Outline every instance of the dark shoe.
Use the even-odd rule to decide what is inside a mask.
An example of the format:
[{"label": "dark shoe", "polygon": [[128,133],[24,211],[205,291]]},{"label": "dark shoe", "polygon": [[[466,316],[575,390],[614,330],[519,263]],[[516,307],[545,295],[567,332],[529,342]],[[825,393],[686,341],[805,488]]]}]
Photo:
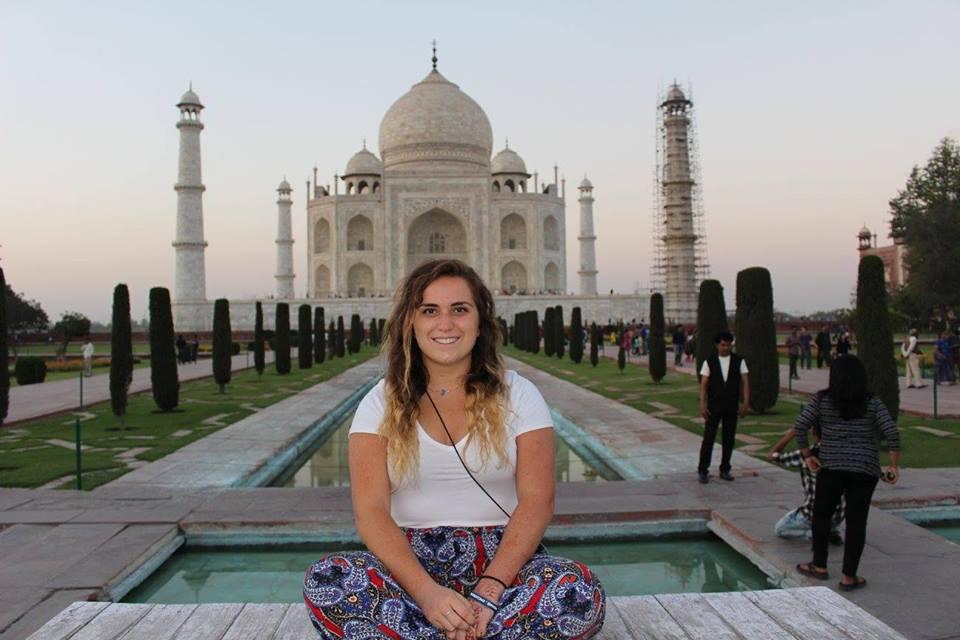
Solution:
[{"label": "dark shoe", "polygon": [[799,573],[811,578],[824,581],[829,579],[829,573],[826,571],[817,571],[811,563],[802,563],[796,565],[796,568]]},{"label": "dark shoe", "polygon": [[912,389],[917,388],[916,385],[911,384],[906,387]]},{"label": "dark shoe", "polygon": [[842,536],[838,532],[834,531],[835,532],[831,532],[828,539],[830,544],[836,546],[843,546],[844,540]]},{"label": "dark shoe", "polygon": [[855,590],[866,586],[867,582],[863,577],[857,576],[853,583],[845,583],[841,581],[838,585],[839,590],[847,592]]},{"label": "dark shoe", "polygon": [[709,481],[709,477],[708,472],[698,472],[698,477],[699,483],[703,484],[707,484]]},{"label": "dark shoe", "polygon": [[720,479],[727,481],[732,481],[735,479],[729,471],[721,471],[719,475]]}]

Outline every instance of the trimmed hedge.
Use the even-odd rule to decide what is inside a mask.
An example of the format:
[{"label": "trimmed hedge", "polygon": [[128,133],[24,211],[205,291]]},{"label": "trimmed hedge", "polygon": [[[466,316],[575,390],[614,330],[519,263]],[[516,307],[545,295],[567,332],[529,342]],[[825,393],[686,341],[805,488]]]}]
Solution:
[{"label": "trimmed hedge", "polygon": [[119,284],[114,288],[112,321],[111,344],[110,389],[112,413],[120,419],[120,429],[125,428],[125,418],[128,402],[128,390],[132,380],[133,366],[133,354],[129,294],[129,290],[125,284]]},{"label": "trimmed hedge", "polygon": [[650,325],[648,337],[649,350],[648,359],[648,367],[651,377],[655,383],[659,383],[667,374],[666,359],[666,345],[663,295],[655,292],[650,299]]},{"label": "trimmed hedge", "polygon": [[883,261],[877,256],[866,256],[860,260],[858,272],[857,295],[857,305],[854,319],[858,354],[866,370],[868,390],[880,398],[894,419],[898,417],[900,401],[897,367],[893,351],[890,346],[894,341],[891,326],[884,275]]},{"label": "trimmed hedge", "polygon": [[9,365],[7,312],[6,307],[6,283],[3,269],[0,267],[0,425],[2,425],[8,413],[10,380]]},{"label": "trimmed hedge", "polygon": [[317,307],[314,311],[314,360],[317,365],[324,363],[326,353],[325,326],[324,311],[323,307]]},{"label": "trimmed hedge", "polygon": [[149,291],[149,325],[151,382],[152,392],[155,403],[162,412],[171,411],[179,405],[179,384],[177,367],[176,340],[173,323],[170,292],[167,288],[155,287]]},{"label": "trimmed hedge", "polygon": [[313,335],[312,322],[312,314],[310,305],[303,304],[298,307],[298,365],[300,369],[310,369],[313,365],[313,350],[312,339]]},{"label": "trimmed hedge", "polygon": [[18,384],[22,386],[24,385],[44,383],[47,373],[47,368],[46,363],[43,358],[32,356],[18,357],[15,364],[14,374]]},{"label": "trimmed hedge", "polygon": [[696,341],[695,346],[697,376],[699,381],[700,377],[699,372],[703,362],[715,352],[714,338],[720,332],[729,330],[724,300],[723,288],[720,282],[712,279],[702,281],[699,291],[697,315]]},{"label": "trimmed hedge", "polygon": [[574,363],[579,364],[582,360],[584,348],[583,339],[582,313],[580,307],[574,307],[572,311],[571,322],[570,353],[570,358]]},{"label": "trimmed hedge", "polygon": [[737,354],[744,358],[750,371],[750,397],[752,410],[762,413],[774,406],[778,400],[780,381],[779,358],[774,313],[771,273],[764,267],[752,267],[739,272],[737,276],[735,332]]},{"label": "trimmed hedge", "polygon": [[263,323],[263,314],[262,303],[256,301],[254,337],[253,346],[255,370],[257,371],[258,377],[262,375],[265,369],[265,347],[264,343],[265,339]]},{"label": "trimmed hedge", "polygon": [[233,346],[228,299],[222,298],[215,301],[213,327],[213,350],[212,355],[214,380],[219,387],[220,393],[224,393],[225,387],[231,380],[232,370],[232,356]]},{"label": "trimmed hedge", "polygon": [[276,305],[275,320],[276,341],[275,354],[275,369],[279,375],[285,375],[290,373],[291,369],[291,350],[289,303],[279,303]]}]

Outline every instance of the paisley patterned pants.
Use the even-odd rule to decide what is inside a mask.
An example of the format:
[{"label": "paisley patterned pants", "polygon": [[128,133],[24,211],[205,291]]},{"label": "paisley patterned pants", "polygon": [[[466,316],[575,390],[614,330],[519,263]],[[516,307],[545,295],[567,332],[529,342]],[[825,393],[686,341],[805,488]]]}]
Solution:
[{"label": "paisley patterned pants", "polygon": [[[306,572],[303,592],[310,619],[324,640],[340,639],[446,640],[444,634],[427,621],[416,602],[393,580],[384,565],[370,552],[332,553],[313,564]],[[486,637],[501,640],[562,640],[592,638],[602,628],[605,612],[605,595],[599,580],[582,563],[538,552],[523,566],[512,585],[502,595],[499,611],[488,625]],[[405,529],[412,549],[424,568],[436,582],[465,595],[473,588],[502,540],[504,527],[440,527],[428,529]]]}]

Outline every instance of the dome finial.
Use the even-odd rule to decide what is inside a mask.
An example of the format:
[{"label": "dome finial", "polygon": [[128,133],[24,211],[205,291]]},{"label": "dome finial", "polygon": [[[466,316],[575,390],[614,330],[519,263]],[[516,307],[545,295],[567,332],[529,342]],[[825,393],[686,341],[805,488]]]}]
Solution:
[{"label": "dome finial", "polygon": [[363,140],[363,150],[366,150],[366,137],[364,137]]},{"label": "dome finial", "polygon": [[432,49],[433,53],[432,60],[432,64],[433,70],[437,70],[437,65],[438,59],[436,53],[436,49],[437,41],[434,39],[432,42]]},{"label": "dome finial", "polygon": [[509,139],[507,136],[505,139],[505,148],[508,149],[509,149]]}]

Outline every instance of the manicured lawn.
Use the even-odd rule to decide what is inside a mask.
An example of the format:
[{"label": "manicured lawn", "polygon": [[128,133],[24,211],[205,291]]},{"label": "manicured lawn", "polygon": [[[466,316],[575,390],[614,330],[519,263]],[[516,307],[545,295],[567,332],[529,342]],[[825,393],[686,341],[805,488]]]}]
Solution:
[{"label": "manicured lawn", "polygon": [[[359,353],[340,359],[328,360],[307,370],[299,370],[294,359],[292,372],[283,376],[278,375],[273,365],[268,365],[260,380],[253,368],[235,373],[224,394],[219,393],[217,385],[209,378],[181,383],[179,411],[168,413],[158,413],[150,391],[130,397],[126,430],[120,431],[108,401],[88,408],[81,424],[83,445],[92,449],[83,453],[83,488],[88,490],[125,474],[130,470],[120,458],[126,455],[138,460],[153,461],[270,405],[326,380],[375,356],[378,348],[364,346]],[[64,480],[57,488],[73,488],[75,468],[74,435],[74,414],[67,413],[0,429],[0,487],[37,487]]]},{"label": "manicured lawn", "polygon": [[[69,379],[77,379],[79,384],[80,370],[66,371],[58,371],[48,370],[44,383],[54,381]],[[101,366],[95,366],[93,370],[94,375],[106,374],[109,373],[109,365],[103,365]],[[134,368],[150,367],[149,357],[141,357],[139,362],[135,363]],[[10,383],[12,388],[18,385],[13,368],[10,371]]]},{"label": "manicured lawn", "polygon": [[[540,353],[533,355],[510,346],[504,349],[504,354],[541,369],[557,377],[580,385],[602,395],[663,419],[697,435],[702,434],[703,420],[699,415],[699,391],[696,378],[690,375],[670,372],[659,385],[653,382],[646,367],[629,364],[621,374],[614,360],[601,358],[597,368],[591,367],[587,353],[579,365],[573,363],[566,354],[563,360]],[[960,467],[960,420],[937,420],[901,415],[898,421],[902,445],[902,467]],[[765,457],[768,450],[794,422],[808,396],[797,393],[789,395],[782,389],[777,404],[767,414],[746,416],[739,421],[738,433],[757,438],[766,446],[750,455]],[[916,427],[927,427],[953,434],[945,437],[925,432]],[[607,354],[617,353],[608,345]],[[738,448],[749,444],[738,440]],[[886,463],[886,455],[881,453],[882,462]]]}]

